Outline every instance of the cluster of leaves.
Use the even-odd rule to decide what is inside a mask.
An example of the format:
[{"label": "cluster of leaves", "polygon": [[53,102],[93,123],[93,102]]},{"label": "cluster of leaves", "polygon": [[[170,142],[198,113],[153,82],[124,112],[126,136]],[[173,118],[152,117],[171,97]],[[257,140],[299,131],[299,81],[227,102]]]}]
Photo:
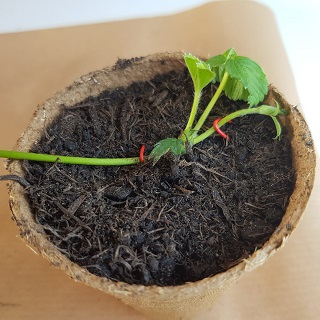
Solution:
[{"label": "cluster of leaves", "polygon": [[[200,131],[218,99],[223,92],[230,100],[242,100],[248,102],[248,108],[237,111],[223,118],[219,123],[220,126],[233,119],[244,115],[257,113],[271,116],[275,124],[277,132],[276,138],[280,137],[281,133],[281,127],[279,122],[277,116],[285,113],[276,102],[276,107],[264,105],[255,108],[264,98],[268,91],[268,82],[265,74],[260,66],[255,62],[249,58],[242,56],[238,56],[235,50],[232,47],[223,54],[212,57],[205,61],[203,61],[191,54],[185,54],[184,59],[192,79],[194,88],[194,99],[189,118],[186,126],[182,134],[177,138],[169,138],[159,141],[155,146],[150,155],[155,163],[166,153],[171,152],[176,155],[180,155],[186,153],[186,142],[191,146],[205,139],[216,131],[213,127],[201,133]],[[195,122],[202,91],[209,83],[220,83],[214,95],[196,123]]]}]

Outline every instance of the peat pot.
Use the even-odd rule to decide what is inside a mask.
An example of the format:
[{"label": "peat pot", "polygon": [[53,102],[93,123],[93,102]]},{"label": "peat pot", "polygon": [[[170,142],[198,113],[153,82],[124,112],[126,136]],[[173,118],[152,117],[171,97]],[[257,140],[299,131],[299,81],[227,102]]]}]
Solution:
[{"label": "peat pot", "polygon": [[[270,85],[269,90],[264,102],[268,104],[274,104],[274,100],[278,101],[289,113],[280,119],[291,141],[293,166],[295,171],[295,183],[292,194],[289,199],[286,211],[278,226],[267,241],[259,248],[246,257],[235,262],[226,270],[215,275],[192,282],[169,286],[130,284],[120,281],[114,281],[106,277],[99,276],[73,262],[59,249],[50,240],[43,225],[36,221],[34,213],[30,209],[29,201],[23,186],[15,182],[9,183],[10,205],[14,219],[20,229],[21,237],[25,242],[54,266],[63,270],[73,279],[100,290],[121,300],[125,303],[140,311],[151,319],[190,319],[201,311],[209,308],[222,292],[243,275],[261,265],[283,245],[296,227],[303,214],[312,190],[315,172],[315,153],[310,133],[307,125],[298,109],[289,104],[283,96],[277,89]],[[106,90],[112,91],[119,87],[126,87],[135,82],[149,81],[159,74],[167,73],[173,70],[180,71],[185,68],[182,53],[163,53],[129,60],[121,60],[114,67],[102,69],[88,74],[78,79],[71,85],[55,95],[40,106],[34,115],[30,124],[15,146],[15,150],[27,151],[46,133],[46,129],[59,114],[63,108],[72,108],[75,104],[79,104],[91,96],[97,96]],[[10,173],[25,177],[25,167],[22,161],[8,161],[7,168]]]}]

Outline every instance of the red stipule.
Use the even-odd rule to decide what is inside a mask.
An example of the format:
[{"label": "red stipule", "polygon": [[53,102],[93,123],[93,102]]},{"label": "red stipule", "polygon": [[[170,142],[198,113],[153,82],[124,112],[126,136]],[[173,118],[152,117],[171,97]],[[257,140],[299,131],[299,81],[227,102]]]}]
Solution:
[{"label": "red stipule", "polygon": [[145,160],[144,159],[145,145],[142,145],[140,149],[139,156],[140,161],[142,164]]},{"label": "red stipule", "polygon": [[[218,124],[221,119],[222,118],[219,118],[213,121],[213,126],[216,132],[222,137],[228,141],[230,140],[230,137],[221,130],[218,126]],[[231,121],[227,122],[230,123],[231,123]]]}]

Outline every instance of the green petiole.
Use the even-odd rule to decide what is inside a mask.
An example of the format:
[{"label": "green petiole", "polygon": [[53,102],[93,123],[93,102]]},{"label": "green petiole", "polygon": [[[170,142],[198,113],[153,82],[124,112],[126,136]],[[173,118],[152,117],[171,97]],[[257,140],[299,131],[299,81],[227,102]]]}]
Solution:
[{"label": "green petiole", "polygon": [[92,166],[115,166],[132,165],[136,164],[140,162],[140,157],[124,158],[90,158],[82,157],[64,156],[44,154],[40,154],[27,152],[14,151],[4,150],[0,150],[0,158],[6,158],[18,160],[28,160],[42,162],[55,162],[63,164],[91,165]]},{"label": "green petiole", "polygon": [[199,120],[194,128],[194,131],[197,132],[201,129],[203,125],[211,111],[213,107],[223,91],[229,77],[229,73],[225,72],[223,77],[218,88],[215,93],[208,105],[202,114]]},{"label": "green petiole", "polygon": [[[258,107],[239,110],[236,111],[226,116],[219,121],[219,127],[220,127],[232,120],[236,118],[251,114],[261,114],[272,117],[273,120],[276,121],[276,116],[285,114],[285,111],[280,109],[278,103],[276,108],[268,105],[262,105]],[[210,128],[200,135],[194,138],[193,140],[193,144],[196,144],[204,140],[210,136],[215,132],[215,128],[211,127]],[[278,130],[282,130],[280,126],[278,126],[277,129],[277,137],[282,133],[278,131]]]},{"label": "green petiole", "polygon": [[198,106],[199,104],[201,93],[202,92],[196,91],[194,97],[194,99],[191,111],[190,116],[187,123],[186,127],[184,131],[184,135],[188,135],[188,134],[192,127],[197,111]]}]

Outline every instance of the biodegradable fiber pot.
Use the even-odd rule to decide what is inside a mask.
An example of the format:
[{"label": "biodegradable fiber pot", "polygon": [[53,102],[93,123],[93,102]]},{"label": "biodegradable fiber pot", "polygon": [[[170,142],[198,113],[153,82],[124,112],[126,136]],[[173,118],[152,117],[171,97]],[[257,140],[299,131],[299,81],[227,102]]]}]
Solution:
[{"label": "biodegradable fiber pot", "polygon": [[[315,154],[310,133],[306,123],[297,109],[289,104],[285,99],[274,87],[270,86],[265,102],[271,104],[276,100],[289,111],[288,116],[284,117],[283,121],[288,130],[292,146],[293,165],[296,172],[296,183],[285,214],[279,226],[262,248],[254,252],[251,256],[224,272],[202,280],[177,286],[154,286],[132,285],[99,277],[90,273],[85,269],[72,262],[65,256],[48,240],[41,225],[37,224],[31,211],[22,187],[16,183],[10,184],[10,204],[14,218],[20,229],[23,240],[55,266],[65,271],[70,277],[118,298],[153,319],[189,319],[201,310],[209,308],[221,293],[244,274],[263,264],[267,258],[277,251],[296,227],[306,207],[313,185],[315,170]],[[89,96],[96,96],[105,90],[112,90],[120,86],[127,86],[136,81],[146,81],[151,79],[159,73],[166,73],[172,70],[181,70],[185,67],[182,53],[165,53],[152,55],[142,58],[132,60],[119,68],[108,68],[88,74],[75,81],[71,86],[60,92],[40,106],[35,114],[31,123],[16,145],[16,150],[25,151],[29,150],[34,143],[39,140],[46,126],[51,123],[58,114],[63,106],[71,106],[84,100]],[[9,161],[8,168],[11,174],[23,176],[24,171],[20,161]]]}]

